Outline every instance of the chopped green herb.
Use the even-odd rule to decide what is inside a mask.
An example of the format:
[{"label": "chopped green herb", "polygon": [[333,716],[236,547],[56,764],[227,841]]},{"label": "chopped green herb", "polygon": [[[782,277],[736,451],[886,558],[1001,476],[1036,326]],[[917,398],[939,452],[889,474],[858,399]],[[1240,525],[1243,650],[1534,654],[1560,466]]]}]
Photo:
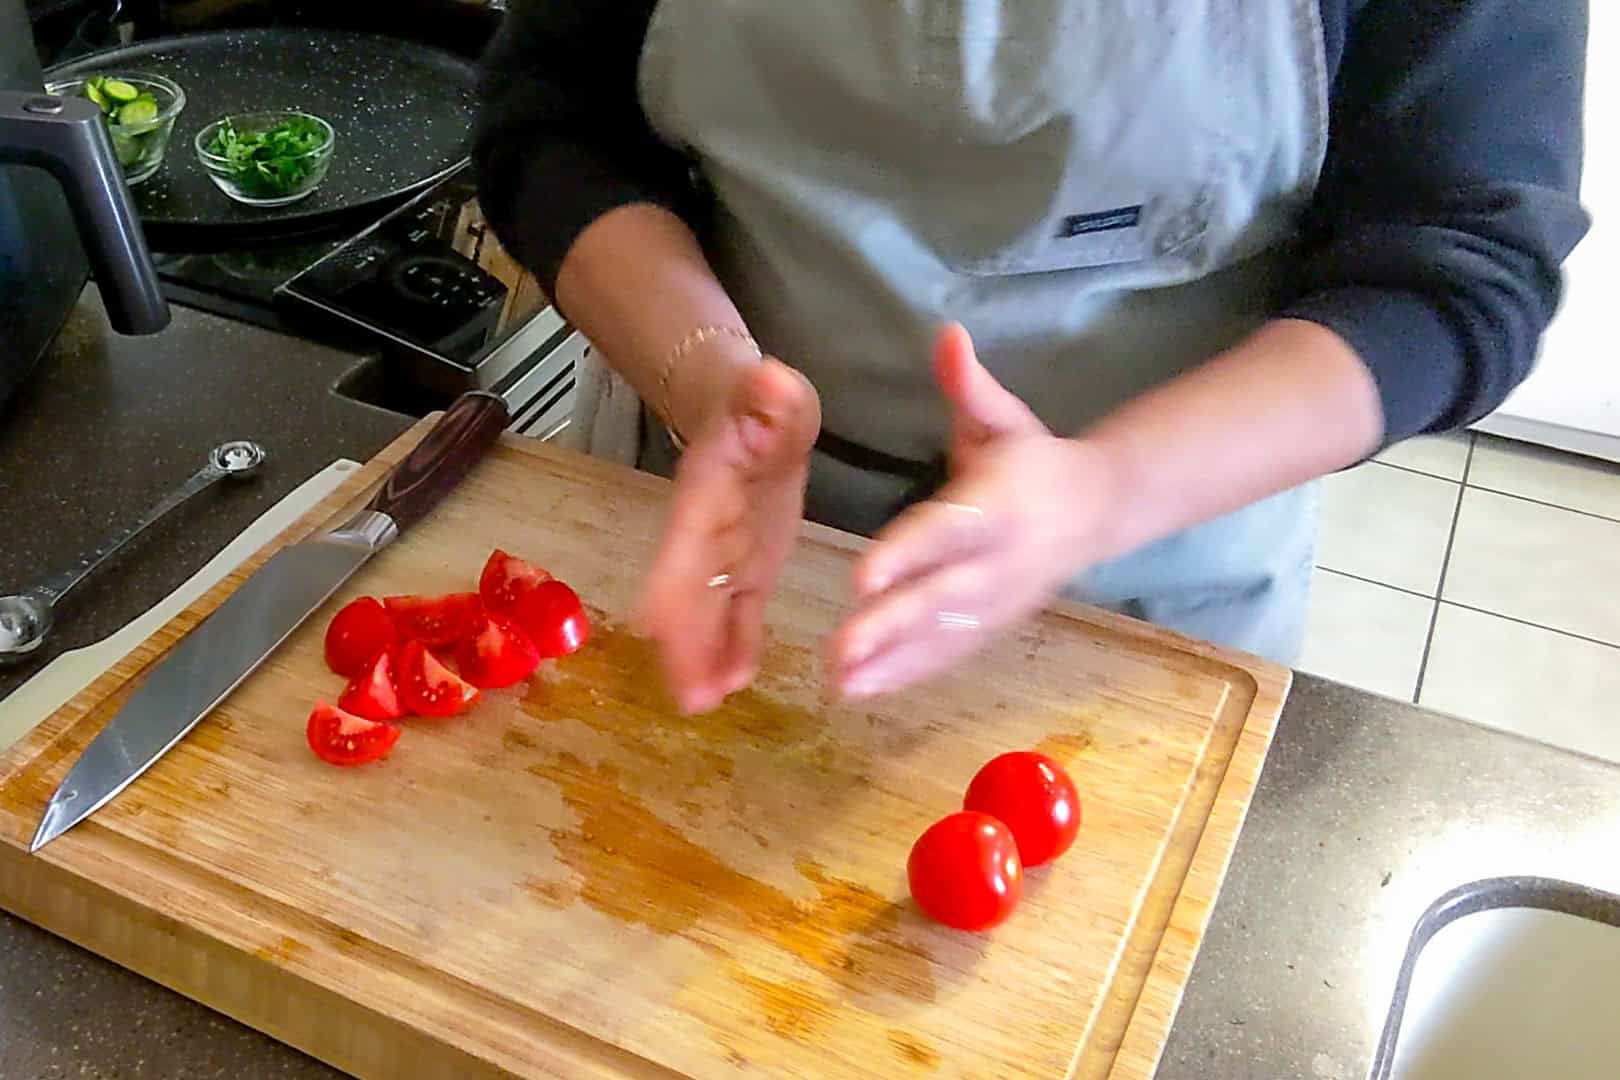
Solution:
[{"label": "chopped green herb", "polygon": [[239,132],[229,120],[222,121],[208,148],[209,152],[227,160],[230,177],[247,196],[263,198],[287,195],[296,191],[306,182],[318,163],[315,151],[320,150],[327,140],[326,130],[313,120],[302,116],[292,116],[267,129],[249,133]]}]

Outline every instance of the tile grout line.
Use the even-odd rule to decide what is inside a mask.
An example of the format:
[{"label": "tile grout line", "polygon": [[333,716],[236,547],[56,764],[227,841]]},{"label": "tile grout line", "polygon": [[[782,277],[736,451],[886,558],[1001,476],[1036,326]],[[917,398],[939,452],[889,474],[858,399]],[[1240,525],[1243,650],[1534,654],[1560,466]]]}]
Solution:
[{"label": "tile grout line", "polygon": [[1394,585],[1372,578],[1336,569],[1318,563],[1315,568],[1321,572],[1390,590],[1409,596],[1431,601],[1436,600],[1436,596],[1400,586]]},{"label": "tile grout line", "polygon": [[1432,608],[1429,626],[1412,695],[1413,704],[1417,704],[1420,700],[1434,641],[1446,578],[1456,538],[1462,505],[1468,488],[1468,481],[1478,435],[1470,432],[1462,477],[1459,487]]},{"label": "tile grout line", "polygon": [[1524,627],[1538,630],[1574,640],[1614,650],[1620,651],[1620,644],[1602,639],[1596,638],[1518,617],[1467,604],[1451,601],[1441,601],[1441,605],[1512,623]]},{"label": "tile grout line", "polygon": [[1462,483],[1461,478],[1411,466],[1391,462],[1375,457],[1367,460],[1364,464],[1375,464],[1410,474],[1428,477],[1452,483]]},{"label": "tile grout line", "polygon": [[1568,506],[1491,487],[1465,484],[1465,486],[1475,490],[1548,508],[1560,510],[1587,517],[1620,525],[1620,519],[1603,514]]}]

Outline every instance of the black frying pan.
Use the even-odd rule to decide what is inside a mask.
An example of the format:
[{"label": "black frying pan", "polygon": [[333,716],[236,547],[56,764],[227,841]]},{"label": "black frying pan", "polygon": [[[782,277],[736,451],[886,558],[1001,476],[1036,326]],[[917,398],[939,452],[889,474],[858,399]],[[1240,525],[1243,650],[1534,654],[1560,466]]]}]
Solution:
[{"label": "black frying pan", "polygon": [[[476,67],[466,59],[419,44],[382,36],[326,30],[278,28],[211,32],[148,40],[79,57],[46,72],[46,81],[97,72],[155,72],[178,82],[188,96],[160,173],[132,190],[151,247],[170,252],[216,250],[223,244],[306,233],[382,210],[436,181],[467,158],[475,106]],[[196,158],[192,140],[203,127],[225,113],[292,107],[322,116],[336,131],[335,155],[323,184],[308,198],[284,207],[258,209],[233,202],[212,184]]]}]

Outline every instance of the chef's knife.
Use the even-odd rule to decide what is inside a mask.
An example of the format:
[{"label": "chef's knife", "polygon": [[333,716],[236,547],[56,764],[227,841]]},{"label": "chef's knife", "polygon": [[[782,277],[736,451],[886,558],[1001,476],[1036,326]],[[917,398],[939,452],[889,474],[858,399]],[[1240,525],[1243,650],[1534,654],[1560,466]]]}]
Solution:
[{"label": "chef's knife", "polygon": [[104,806],[174,746],[364,563],[432,509],[484,455],[510,421],[503,399],[477,390],[460,396],[411,453],[389,474],[378,492],[362,511],[335,530],[282,549],[241,585],[220,607],[175,645],[79,757],[50,801],[31,845],[34,852]]}]

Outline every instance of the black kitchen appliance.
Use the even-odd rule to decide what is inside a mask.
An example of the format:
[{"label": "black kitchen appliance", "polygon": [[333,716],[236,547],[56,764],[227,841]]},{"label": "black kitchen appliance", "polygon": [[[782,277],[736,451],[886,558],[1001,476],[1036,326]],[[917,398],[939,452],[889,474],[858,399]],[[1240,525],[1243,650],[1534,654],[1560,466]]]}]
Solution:
[{"label": "black kitchen appliance", "polygon": [[15,393],[57,334],[77,299],[93,266],[114,329],[126,333],[154,333],[166,326],[169,313],[123,177],[97,106],[87,100],[53,98],[43,94],[43,80],[22,0],[0,0],[0,408]]},{"label": "black kitchen appliance", "polygon": [[[176,303],[377,356],[342,391],[397,411],[421,415],[469,388],[492,389],[507,398],[515,430],[544,437],[562,428],[571,414],[575,368],[587,345],[550,307],[529,275],[503,253],[483,221],[468,160],[476,69],[468,56],[369,32],[282,25],[236,27],[178,36],[169,33],[80,54],[46,71],[46,79],[123,71],[153,72],[180,82],[189,96],[161,172],[135,189],[133,202],[151,246],[162,296]],[[310,199],[273,212],[236,207],[197,173],[188,138],[216,113],[248,106],[308,108],[328,118],[342,135],[328,180]]]}]

